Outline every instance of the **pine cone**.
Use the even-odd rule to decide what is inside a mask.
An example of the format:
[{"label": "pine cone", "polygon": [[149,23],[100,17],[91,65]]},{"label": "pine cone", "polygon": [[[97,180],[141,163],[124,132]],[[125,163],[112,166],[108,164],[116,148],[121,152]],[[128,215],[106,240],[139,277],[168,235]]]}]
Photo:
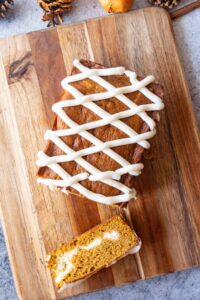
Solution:
[{"label": "pine cone", "polygon": [[43,21],[49,21],[47,26],[53,26],[61,24],[63,21],[63,13],[67,10],[72,8],[72,4],[73,0],[37,0],[37,1],[40,6],[44,11],[45,12],[42,18]]},{"label": "pine cone", "polygon": [[4,19],[6,11],[10,8],[10,6],[14,4],[14,1],[12,0],[0,0],[0,17],[3,17]]},{"label": "pine cone", "polygon": [[165,8],[171,8],[177,5],[179,5],[177,4],[181,1],[179,0],[149,0],[149,2],[156,6],[159,6]]}]

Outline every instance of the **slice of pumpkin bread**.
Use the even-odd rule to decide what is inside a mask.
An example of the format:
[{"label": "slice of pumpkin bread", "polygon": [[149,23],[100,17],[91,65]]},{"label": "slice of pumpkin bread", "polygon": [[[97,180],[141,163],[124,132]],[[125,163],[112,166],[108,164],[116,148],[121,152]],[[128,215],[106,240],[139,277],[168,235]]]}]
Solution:
[{"label": "slice of pumpkin bread", "polygon": [[114,216],[114,217],[84,233],[75,239],[63,245],[59,248],[51,252],[47,259],[48,266],[55,281],[56,288],[63,290],[63,289],[78,283],[84,279],[92,275],[101,269],[109,266],[121,258],[129,254],[139,251],[141,244],[140,240],[136,234],[121,216]]}]

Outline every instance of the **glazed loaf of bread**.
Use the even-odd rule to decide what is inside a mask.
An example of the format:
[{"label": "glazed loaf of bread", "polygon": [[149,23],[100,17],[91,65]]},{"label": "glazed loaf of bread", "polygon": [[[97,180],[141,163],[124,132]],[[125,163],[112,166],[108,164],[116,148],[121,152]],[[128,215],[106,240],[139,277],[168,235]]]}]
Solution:
[{"label": "glazed loaf of bread", "polygon": [[[151,109],[152,101],[147,97],[146,88],[152,93],[151,97],[163,97],[163,91],[160,85],[154,83],[150,83],[144,88],[141,84],[141,90],[137,90],[126,94],[127,99],[135,105],[136,109],[140,109],[141,113],[133,113],[129,116],[121,118],[120,121],[105,123],[105,125],[93,127],[87,131],[93,139],[88,139],[83,131],[76,133],[76,125],[73,129],[75,133],[65,136],[64,134],[60,136],[61,141],[70,148],[68,153],[68,157],[70,151],[81,153],[81,150],[86,149],[85,156],[84,153],[77,159],[64,159],[66,153],[63,149],[62,144],[58,146],[53,138],[48,141],[44,152],[48,158],[53,157],[63,156],[63,161],[59,163],[63,170],[75,180],[77,175],[86,173],[92,168],[102,173],[104,177],[99,179],[94,180],[90,177],[83,178],[78,180],[79,188],[73,183],[64,185],[62,182],[59,187],[70,192],[92,200],[102,202],[106,204],[125,202],[136,195],[134,193],[128,198],[123,196],[115,201],[115,197],[122,195],[122,191],[127,194],[126,186],[131,190],[134,185],[134,177],[131,172],[124,172],[120,175],[116,171],[128,163],[132,166],[140,162],[144,149],[143,145],[147,141],[130,142],[130,133],[128,132],[139,134],[150,132],[149,124],[144,120],[148,119],[158,121],[159,117],[158,111]],[[74,90],[80,94],[80,99],[86,101],[87,96],[96,94],[103,95],[105,94],[107,98],[95,102],[96,105],[109,116],[112,115],[117,116],[117,114],[123,112],[127,113],[127,105],[117,96],[108,97],[106,88],[99,83],[103,79],[110,85],[117,89],[129,86],[131,86],[130,77],[127,72],[120,75],[115,75],[101,76],[100,81],[94,80],[96,75],[86,76],[83,75],[81,80],[74,80],[75,76],[82,72],[74,65],[72,72],[70,87],[68,83],[68,91],[65,91],[62,100],[69,100],[72,104]],[[84,105],[71,105],[64,104],[63,110],[70,119],[78,126],[88,124],[92,124],[96,121],[101,120],[100,114],[96,112],[93,101],[92,106],[84,103]],[[50,179],[52,183],[57,182],[62,179],[59,172],[55,172],[55,168],[48,164],[44,165],[40,164],[38,175],[40,181],[48,185]],[[97,139],[105,144],[111,141],[128,140],[123,145],[115,146],[91,153],[87,152],[88,148],[95,147]],[[61,135],[63,130],[69,128],[61,115],[56,117],[52,130],[59,131]],[[82,60],[81,64],[91,70],[104,70],[104,66],[88,61]],[[146,104],[150,104],[148,111],[145,112],[146,118],[142,118],[142,109]],[[114,151],[119,159],[113,159],[110,150]],[[126,125],[127,130],[121,130],[120,124],[122,123]],[[138,87],[143,78],[137,77]],[[124,184],[120,186],[121,190],[117,189],[120,183]],[[116,91],[110,92],[110,95],[114,95]],[[158,110],[163,108],[161,103]],[[88,102],[94,99],[87,98]],[[88,164],[90,169],[85,170]],[[79,101],[79,97],[73,101]],[[83,187],[86,192],[82,193]],[[116,181],[120,182],[117,186]],[[124,165],[121,164],[125,161]]]}]

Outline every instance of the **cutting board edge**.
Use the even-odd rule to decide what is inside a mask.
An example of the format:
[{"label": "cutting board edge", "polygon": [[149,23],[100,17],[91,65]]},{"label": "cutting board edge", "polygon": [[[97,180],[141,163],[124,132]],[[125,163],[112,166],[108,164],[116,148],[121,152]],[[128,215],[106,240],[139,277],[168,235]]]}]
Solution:
[{"label": "cutting board edge", "polygon": [[29,35],[39,32],[44,32],[54,30],[61,29],[65,27],[72,27],[80,24],[87,23],[91,21],[100,20],[103,18],[107,18],[116,17],[122,15],[131,14],[137,12],[143,11],[143,12],[151,10],[153,11],[157,11],[161,12],[161,10],[163,14],[167,16],[171,23],[171,19],[169,14],[164,8],[154,7],[144,7],[146,8],[141,8],[127,12],[115,14],[109,14],[102,16],[86,19],[81,20],[73,23],[68,24],[64,24],[57,26],[59,27],[44,28],[39,30],[35,30],[28,32],[23,32],[21,33],[8,36],[9,37],[0,38],[0,42],[2,42],[7,39],[14,38],[20,36]]}]

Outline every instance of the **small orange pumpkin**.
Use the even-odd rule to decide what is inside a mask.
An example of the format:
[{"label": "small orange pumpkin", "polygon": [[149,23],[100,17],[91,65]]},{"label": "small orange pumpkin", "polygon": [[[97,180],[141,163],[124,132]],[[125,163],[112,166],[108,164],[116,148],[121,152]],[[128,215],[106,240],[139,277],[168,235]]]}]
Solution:
[{"label": "small orange pumpkin", "polygon": [[105,10],[110,13],[121,12],[125,12],[129,10],[130,10],[131,7],[134,1],[135,0],[99,0],[99,1]]}]

